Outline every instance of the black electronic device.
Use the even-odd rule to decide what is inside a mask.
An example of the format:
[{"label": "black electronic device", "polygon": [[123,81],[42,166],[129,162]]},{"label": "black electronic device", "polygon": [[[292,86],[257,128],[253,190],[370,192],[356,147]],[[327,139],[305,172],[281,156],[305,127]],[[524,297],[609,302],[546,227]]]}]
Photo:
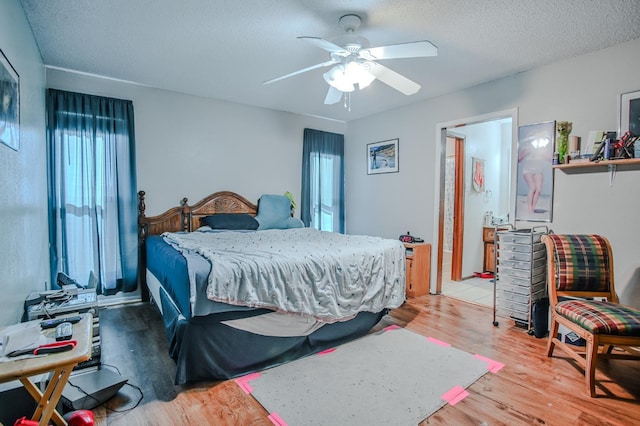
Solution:
[{"label": "black electronic device", "polygon": [[60,318],[56,318],[40,321],[40,325],[42,329],[56,328],[59,325],[65,322],[72,324],[79,322],[82,318],[79,316],[71,316],[73,317]]},{"label": "black electronic device", "polygon": [[408,230],[406,235],[401,235],[398,239],[404,243],[422,243],[425,241],[421,238],[412,236]]},{"label": "black electronic device", "polygon": [[70,377],[67,385],[64,389],[62,395],[61,400],[65,406],[73,410],[87,409],[91,409],[105,402],[115,395],[118,390],[129,380],[112,371],[107,369],[99,370],[77,375]]},{"label": "black electronic device", "polygon": [[66,285],[71,285],[79,288],[83,288],[78,282],[66,274],[62,272],[58,272],[56,279],[56,283],[61,287],[68,286]]},{"label": "black electronic device", "polygon": [[400,241],[404,243],[413,243],[414,241],[414,237],[410,235],[410,233],[411,232],[407,231],[407,234],[401,235],[399,238]]},{"label": "black electronic device", "polygon": [[56,341],[70,340],[73,335],[73,325],[69,322],[66,321],[56,326],[55,337]]}]

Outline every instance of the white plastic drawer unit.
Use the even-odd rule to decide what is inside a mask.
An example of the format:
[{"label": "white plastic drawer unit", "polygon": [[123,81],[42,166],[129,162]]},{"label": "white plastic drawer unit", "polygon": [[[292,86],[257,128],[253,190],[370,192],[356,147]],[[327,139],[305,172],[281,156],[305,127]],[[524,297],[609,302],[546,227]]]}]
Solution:
[{"label": "white plastic drawer unit", "polygon": [[546,261],[545,251],[542,246],[540,249],[532,253],[528,251],[526,252],[518,252],[510,250],[504,249],[498,249],[499,258],[502,260],[525,261],[526,262],[533,260],[543,259],[543,261]]},{"label": "white plastic drawer unit", "polygon": [[510,318],[514,320],[518,323],[527,324],[529,321],[529,316],[527,311],[519,311],[511,309],[504,309],[498,305],[497,311],[500,316]]},{"label": "white plastic drawer unit", "polygon": [[507,243],[519,244],[530,245],[533,243],[539,243],[541,240],[542,233],[534,233],[532,234],[529,232],[508,231],[504,232],[499,231],[500,241]]},{"label": "white plastic drawer unit", "polygon": [[502,241],[502,236],[498,236],[498,251],[502,254],[509,256],[509,252],[516,253],[530,253],[545,249],[543,243],[535,243],[531,245],[521,244],[507,243]]},{"label": "white plastic drawer unit", "polygon": [[494,325],[498,325],[495,319],[496,312],[502,316],[515,320],[517,324],[526,326],[531,335],[532,331],[531,315],[533,302],[546,296],[546,252],[545,247],[541,240],[542,235],[547,233],[546,226],[544,231],[528,230],[506,230],[496,232],[496,265],[494,302]]},{"label": "white plastic drawer unit", "polygon": [[526,305],[528,311],[528,304],[544,296],[544,288],[536,289],[530,296],[529,291],[525,294],[514,292],[507,291],[506,287],[505,289],[499,289],[497,293],[498,305],[501,305],[500,301],[511,302]]},{"label": "white plastic drawer unit", "polygon": [[500,283],[499,288],[508,291],[523,294],[530,294],[532,288],[536,289],[539,288],[545,288],[546,280],[545,282],[546,275],[542,274],[534,277],[534,279],[513,277],[501,274],[497,276]]},{"label": "white plastic drawer unit", "polygon": [[[546,263],[532,270],[512,268],[508,267],[499,262],[500,268],[500,274],[504,276],[516,277],[523,278],[530,278],[533,276],[537,276],[544,273],[546,269]],[[528,281],[531,283],[531,280]]]},{"label": "white plastic drawer unit", "polygon": [[538,270],[546,263],[546,259],[541,258],[533,261],[527,261],[500,259],[501,264],[506,268],[522,270],[530,271],[531,269]]}]

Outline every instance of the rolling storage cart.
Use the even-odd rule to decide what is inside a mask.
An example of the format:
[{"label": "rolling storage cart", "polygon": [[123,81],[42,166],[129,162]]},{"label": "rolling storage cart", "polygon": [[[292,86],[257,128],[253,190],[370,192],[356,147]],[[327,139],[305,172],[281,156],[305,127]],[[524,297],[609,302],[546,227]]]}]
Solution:
[{"label": "rolling storage cart", "polygon": [[511,229],[495,231],[495,238],[496,256],[493,313],[493,325],[498,326],[496,315],[513,319],[518,326],[525,327],[529,334],[533,334],[532,319],[532,307],[534,302],[546,296],[546,252],[545,247],[541,240],[542,235],[549,233],[546,226],[517,230],[510,226]]}]

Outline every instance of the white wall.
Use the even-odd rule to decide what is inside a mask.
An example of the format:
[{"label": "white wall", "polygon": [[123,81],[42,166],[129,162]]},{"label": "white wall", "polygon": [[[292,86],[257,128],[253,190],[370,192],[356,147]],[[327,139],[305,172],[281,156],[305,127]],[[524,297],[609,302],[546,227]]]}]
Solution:
[{"label": "white wall", "polygon": [[[640,39],[627,43],[501,79],[452,94],[349,123],[346,139],[347,229],[352,233],[367,233],[394,238],[408,228],[434,244],[433,226],[435,210],[434,195],[437,183],[434,175],[436,148],[436,124],[518,107],[519,125],[552,120],[568,120],[573,122],[573,135],[585,137],[590,129],[617,129],[619,94],[640,89]],[[640,170],[617,172],[614,185],[610,187],[608,173],[592,173],[569,175],[556,171],[553,222],[549,225],[556,233],[601,233],[612,241],[615,260],[616,286],[622,301],[640,308],[640,227],[637,220],[640,207]],[[400,139],[400,173],[366,176],[364,155],[367,143],[396,137]]]},{"label": "white wall", "polygon": [[45,290],[45,281],[49,281],[48,225],[47,208],[44,89],[45,74],[43,64],[29,25],[18,0],[3,0],[0,4],[0,48],[16,70],[20,78],[20,151],[15,151],[0,143],[0,293],[0,326],[18,322],[22,314],[24,298],[31,292]]},{"label": "white wall", "polygon": [[255,203],[263,193],[283,194],[288,190],[300,201],[303,128],[307,127],[338,133],[345,133],[345,123],[248,106],[188,95],[54,69],[47,69],[47,87],[132,100],[134,104],[136,134],[137,188],[146,191],[147,215],[159,214],[171,207],[177,206],[183,197],[187,197],[191,205],[215,191],[229,190],[237,192]]}]

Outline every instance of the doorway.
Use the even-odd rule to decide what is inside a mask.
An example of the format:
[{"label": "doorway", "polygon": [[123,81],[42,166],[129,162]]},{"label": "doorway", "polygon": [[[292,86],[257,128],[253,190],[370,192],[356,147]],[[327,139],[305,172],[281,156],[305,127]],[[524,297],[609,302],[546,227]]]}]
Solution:
[{"label": "doorway", "polygon": [[446,153],[444,178],[445,182],[444,189],[444,209],[443,234],[444,238],[443,245],[443,279],[459,282],[462,278],[463,233],[464,227],[464,170],[465,164],[464,145],[465,141],[464,137],[448,132],[446,139]]},{"label": "doorway", "polygon": [[484,272],[484,254],[483,231],[486,216],[490,215],[496,221],[508,223],[513,207],[511,192],[513,176],[513,141],[517,140],[517,110],[513,109],[438,125],[438,143],[436,149],[436,177],[435,204],[438,208],[434,225],[434,235],[438,235],[432,261],[437,267],[432,270],[432,293],[450,295],[480,304],[493,305],[493,283],[491,279],[474,277],[478,273]]}]

